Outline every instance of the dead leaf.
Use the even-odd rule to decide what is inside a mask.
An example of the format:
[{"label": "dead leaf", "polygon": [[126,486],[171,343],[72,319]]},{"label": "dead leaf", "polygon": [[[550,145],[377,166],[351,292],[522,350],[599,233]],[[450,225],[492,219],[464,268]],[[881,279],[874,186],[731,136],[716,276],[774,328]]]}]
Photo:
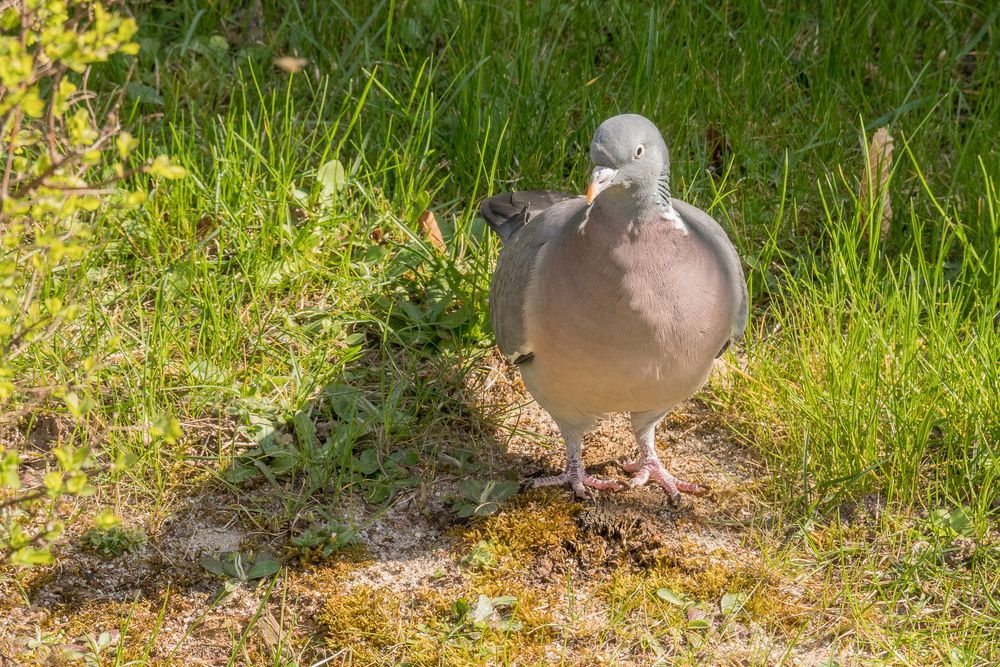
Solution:
[{"label": "dead leaf", "polygon": [[296,73],[301,71],[308,63],[307,59],[291,56],[284,56],[276,58],[274,61],[274,65],[286,72],[291,73]]},{"label": "dead leaf", "polygon": [[[880,221],[880,239],[885,241],[889,234],[892,214],[888,186],[889,176],[891,169],[894,140],[884,127],[877,130],[872,137],[868,150],[868,163],[861,182],[860,199],[863,212],[871,211]],[[874,211],[875,204],[880,205],[880,210]]]},{"label": "dead leaf", "polygon": [[430,242],[440,253],[444,254],[446,251],[446,246],[434,215],[431,211],[426,210],[418,217],[418,224],[420,231],[424,238]]},{"label": "dead leaf", "polygon": [[701,609],[694,607],[687,607],[686,614],[688,621],[702,620],[706,620],[710,618],[709,614],[705,611]]}]

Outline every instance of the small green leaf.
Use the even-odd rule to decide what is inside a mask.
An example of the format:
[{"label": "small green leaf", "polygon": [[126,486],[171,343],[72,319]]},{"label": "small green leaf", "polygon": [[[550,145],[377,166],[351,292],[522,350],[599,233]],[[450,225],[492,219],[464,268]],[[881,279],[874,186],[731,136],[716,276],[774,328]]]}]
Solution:
[{"label": "small green leaf", "polygon": [[156,107],[163,107],[163,96],[156,92],[156,88],[134,81],[125,86],[125,94],[128,99],[133,100]]},{"label": "small green leaf", "polygon": [[413,466],[419,464],[419,456],[414,450],[410,449],[394,452],[391,456],[391,458],[400,465],[405,466]]},{"label": "small green leaf", "polygon": [[723,614],[732,614],[741,610],[746,601],[746,593],[727,593],[722,596],[720,603],[720,607]]},{"label": "small green leaf", "polygon": [[223,475],[225,479],[231,483],[237,484],[243,482],[256,476],[259,472],[256,466],[252,463],[241,463],[243,464],[234,465],[224,471]]},{"label": "small green leaf", "polygon": [[316,433],[316,428],[314,422],[306,411],[302,410],[293,415],[292,423],[299,446],[307,449],[315,449],[319,447],[320,443]]},{"label": "small green leaf", "polygon": [[496,483],[493,488],[491,499],[498,501],[503,501],[508,499],[513,496],[519,491],[520,487],[518,483],[510,480],[503,480]]},{"label": "small green leaf", "polygon": [[198,563],[207,571],[218,576],[226,576],[226,570],[224,564],[217,558],[205,556],[199,559]]},{"label": "small green leaf", "polygon": [[392,486],[388,484],[379,482],[374,482],[364,492],[365,498],[368,503],[375,504],[382,502],[388,498],[392,491]]},{"label": "small green leaf", "polygon": [[974,531],[974,527],[972,522],[968,515],[963,508],[957,508],[950,513],[949,520],[949,524],[952,530],[958,534],[963,535],[971,535]]},{"label": "small green leaf", "polygon": [[273,575],[280,570],[280,563],[272,556],[268,555],[260,556],[246,574],[246,578],[250,580],[265,578]]},{"label": "small green leaf", "polygon": [[333,197],[335,193],[342,189],[346,181],[346,173],[344,168],[339,160],[333,159],[322,165],[317,171],[317,181],[321,186],[321,201],[327,202]]},{"label": "small green leaf", "polygon": [[295,452],[283,451],[278,451],[271,455],[267,462],[267,467],[276,475],[284,474],[294,470],[297,466],[299,459]]},{"label": "small green leaf", "polygon": [[471,610],[471,604],[464,598],[458,598],[452,606],[452,610],[458,622],[463,622]]},{"label": "small green leaf", "polygon": [[380,469],[378,454],[375,449],[369,449],[364,451],[361,455],[355,458],[353,466],[355,470],[364,475],[371,475]]},{"label": "small green leaf", "polygon": [[687,605],[687,603],[683,596],[676,593],[666,588],[661,588],[656,591],[656,595],[660,598],[678,607],[683,607]]}]

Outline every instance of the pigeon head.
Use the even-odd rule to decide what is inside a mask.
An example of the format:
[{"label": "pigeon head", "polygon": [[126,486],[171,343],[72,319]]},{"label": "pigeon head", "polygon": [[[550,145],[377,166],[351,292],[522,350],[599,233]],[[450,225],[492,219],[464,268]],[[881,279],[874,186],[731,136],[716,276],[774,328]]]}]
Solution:
[{"label": "pigeon head", "polygon": [[669,174],[669,157],[666,145],[656,126],[645,117],[635,114],[623,114],[611,118],[603,122],[596,131],[590,147],[591,158],[595,166],[587,193],[588,203],[592,203],[599,194],[606,191],[631,191],[632,196],[640,200],[651,198],[664,207],[669,203],[669,191],[667,185]]}]

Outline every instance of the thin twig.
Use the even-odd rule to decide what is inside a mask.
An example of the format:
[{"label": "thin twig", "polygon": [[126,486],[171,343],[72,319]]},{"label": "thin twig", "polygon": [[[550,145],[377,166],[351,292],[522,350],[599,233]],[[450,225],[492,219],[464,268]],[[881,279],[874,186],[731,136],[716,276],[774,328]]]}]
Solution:
[{"label": "thin twig", "polygon": [[65,155],[62,159],[50,165],[46,170],[23,185],[19,186],[17,190],[13,193],[12,197],[16,199],[22,199],[32,192],[40,186],[51,187],[43,181],[52,175],[57,171],[79,160],[87,153],[96,150],[100,150],[114,134],[109,133],[105,133],[87,148],[78,149]]},{"label": "thin twig", "polygon": [[59,158],[55,127],[55,115],[56,100],[58,95],[63,73],[58,70],[53,77],[52,90],[53,97],[49,102],[46,117],[48,132],[47,136],[50,160],[54,162]]},{"label": "thin twig", "polygon": [[16,108],[14,113],[6,149],[7,153],[7,158],[2,178],[0,181],[0,202],[7,200],[9,193],[9,187],[11,174],[13,170],[13,163],[17,140],[17,135],[20,130],[20,126],[22,115],[21,108]]},{"label": "thin twig", "polygon": [[0,502],[0,509],[33,501],[41,498],[46,495],[47,491],[44,489],[40,489],[20,496],[16,496]]}]

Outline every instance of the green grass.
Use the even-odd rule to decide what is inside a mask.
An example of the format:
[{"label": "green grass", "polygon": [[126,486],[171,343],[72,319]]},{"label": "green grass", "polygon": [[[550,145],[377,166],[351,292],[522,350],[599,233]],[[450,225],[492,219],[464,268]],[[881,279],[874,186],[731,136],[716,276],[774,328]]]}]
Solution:
[{"label": "green grass", "polygon": [[[105,213],[98,221],[99,247],[76,273],[45,288],[86,305],[85,323],[25,366],[43,379],[94,353],[105,360],[93,388],[100,429],[77,429],[72,438],[93,439],[107,457],[132,454],[137,463],[105,478],[101,497],[122,507],[156,507],[164,517],[183,495],[227,484],[226,473],[251,444],[282,501],[277,513],[246,500],[247,511],[278,532],[304,511],[336,511],[339,491],[400,492],[441,465],[438,456],[474,447],[467,434],[485,433],[489,416],[469,408],[462,384],[491,346],[485,297],[497,246],[473,215],[479,198],[503,189],[585,188],[590,135],[602,119],[625,110],[645,113],[661,128],[672,152],[674,193],[707,209],[725,226],[746,261],[754,306],[741,369],[712,384],[706,397],[729,430],[774,473],[764,495],[793,537],[774,565],[822,573],[831,587],[815,604],[847,625],[814,639],[851,646],[860,664],[988,664],[998,660],[995,523],[1000,506],[1000,165],[999,12],[986,4],[846,2],[813,11],[807,3],[728,3],[717,9],[618,2],[381,2],[222,2],[137,3],[142,47],[126,120],[150,155],[166,151],[189,169],[190,178],[166,185],[136,214]],[[889,191],[894,215],[888,240],[878,241],[878,221],[857,199],[866,160],[862,137],[885,125],[897,140]],[[838,508],[877,497],[886,505],[863,530],[838,522]],[[416,218],[432,209],[448,243],[443,255],[421,240]],[[164,414],[178,418],[186,434],[173,444],[144,434]],[[291,76],[270,64],[282,54],[306,58],[304,70]],[[337,159],[347,172],[346,183],[324,183],[319,168]],[[390,453],[410,451],[421,463],[386,467]],[[960,536],[977,545],[967,559],[950,557]],[[956,528],[934,520],[936,510],[968,519]],[[317,423],[331,424],[330,446],[313,432]],[[377,472],[358,460],[368,450],[382,463]],[[125,71],[115,63],[103,75],[114,83]],[[614,612],[628,617],[636,603],[624,599]],[[756,538],[767,544],[781,536],[774,527]],[[236,634],[233,662],[247,638]]]}]

